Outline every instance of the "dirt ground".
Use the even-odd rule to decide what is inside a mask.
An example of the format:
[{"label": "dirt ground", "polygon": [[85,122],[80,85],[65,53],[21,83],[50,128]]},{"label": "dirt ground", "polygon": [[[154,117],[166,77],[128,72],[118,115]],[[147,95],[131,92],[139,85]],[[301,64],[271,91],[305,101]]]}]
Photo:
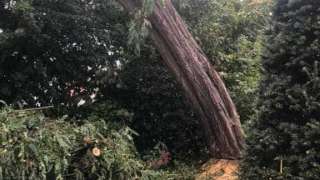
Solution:
[{"label": "dirt ground", "polygon": [[239,167],[239,161],[235,160],[225,160],[222,159],[218,160],[211,160],[203,165],[201,169],[200,173],[196,178],[196,180],[238,180],[238,176],[237,175]]}]

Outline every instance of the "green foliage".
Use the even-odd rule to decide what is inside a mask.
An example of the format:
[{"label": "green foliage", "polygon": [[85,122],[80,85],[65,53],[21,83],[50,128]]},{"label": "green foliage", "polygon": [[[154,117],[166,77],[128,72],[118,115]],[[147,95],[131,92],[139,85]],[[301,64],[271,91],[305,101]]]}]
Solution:
[{"label": "green foliage", "polygon": [[[44,106],[53,104],[58,105],[71,106],[77,104],[81,98],[90,100],[89,96],[105,83],[100,77],[108,77],[106,74],[114,68],[116,61],[122,59],[123,53],[123,48],[127,40],[122,37],[126,36],[126,16],[119,11],[120,7],[111,1],[105,1],[99,0],[78,2],[71,0],[62,1],[40,0],[18,0],[11,4],[7,9],[3,10],[0,20],[0,50],[1,54],[0,63],[0,98],[10,104],[32,107],[39,105]],[[75,90],[74,96],[70,98],[70,90]]]},{"label": "green foliage", "polygon": [[140,57],[125,65],[124,70],[120,73],[120,77],[122,84],[122,88],[118,89],[118,94],[117,99],[128,109],[134,113],[134,115],[131,123],[131,127],[139,132],[140,136],[135,139],[138,149],[142,152],[152,148],[159,142],[162,142],[168,146],[169,151],[175,155],[180,154],[185,156],[193,153],[197,154],[206,149],[204,139],[198,119],[185,101],[180,88],[166,69],[159,61],[159,55],[148,43],[149,47],[145,47],[141,53]]},{"label": "green foliage", "polygon": [[[267,37],[265,50],[263,58],[263,79],[260,86],[259,101],[259,113],[257,119],[251,123],[248,136],[248,148],[242,168],[242,175],[243,179],[255,179],[257,176],[260,179],[320,179],[320,158],[319,154],[320,148],[319,135],[320,125],[319,121],[320,113],[320,83],[319,64],[320,48],[319,37],[320,27],[319,23],[320,15],[319,9],[320,5],[319,1],[305,0],[278,0],[275,8],[272,25],[271,29],[267,32]],[[283,167],[281,171],[280,162],[283,161]]]},{"label": "green foliage", "polygon": [[33,7],[31,5],[32,0],[17,0],[19,1],[15,1],[15,5],[12,7],[13,11],[19,12],[22,13],[26,13],[31,11],[32,9],[33,11]]},{"label": "green foliage", "polygon": [[107,123],[106,119],[101,119],[94,115],[89,118],[87,122],[80,126],[68,123],[62,119],[56,120],[48,119],[41,114],[30,111],[15,111],[11,109],[3,109],[0,113],[0,129],[1,134],[0,138],[1,142],[0,151],[0,179],[36,179],[137,179],[162,179],[162,177],[173,177],[163,172],[156,172],[152,170],[148,170],[146,164],[138,159],[132,140],[133,131],[127,127],[113,123]]},{"label": "green foliage", "polygon": [[[106,91],[105,97],[110,96],[110,92],[116,92],[111,95],[127,109],[134,113],[133,120],[131,124],[133,128],[139,132],[140,136],[135,139],[138,148],[140,152],[150,149],[160,141],[166,144],[171,152],[176,155],[189,156],[194,153],[197,157],[206,151],[202,128],[197,117],[192,111],[188,103],[184,101],[183,93],[173,78],[161,62],[161,58],[158,53],[152,45],[151,39],[146,39],[145,43],[141,45],[140,56],[128,56],[128,62],[124,64],[123,68],[119,73],[120,88],[116,88]],[[237,0],[227,2],[220,0],[211,1],[203,0],[191,0],[189,1],[174,1],[177,9],[183,18],[185,19],[196,39],[200,42],[203,49],[222,74],[225,80],[240,113],[241,119],[244,121],[248,120],[254,113],[255,98],[257,85],[260,78],[259,68],[260,68],[261,35],[266,19],[268,6],[264,4],[258,5],[250,5],[250,1],[241,2]]]},{"label": "green foliage", "polygon": [[268,19],[268,5],[264,3],[260,4],[254,4],[249,0],[245,1],[233,0],[228,1],[220,0],[200,0],[196,1],[192,0],[182,1],[177,0],[177,7],[181,14],[186,20],[194,36],[201,46],[210,60],[216,67],[222,76],[238,109],[242,122],[249,120],[254,113],[254,105],[257,86],[260,78],[260,62],[261,40],[262,32]]},{"label": "green foliage", "polygon": [[165,1],[163,0],[144,0],[142,1],[142,5],[140,8],[136,8],[134,13],[134,17],[131,21],[129,25],[129,31],[128,44],[134,47],[134,51],[136,55],[140,55],[141,47],[145,40],[148,36],[151,25],[147,18],[149,16],[153,13],[155,7],[157,2],[162,6],[164,6]]},{"label": "green foliage", "polygon": [[[179,153],[182,159],[191,158],[189,154],[194,154],[198,157],[207,158],[203,154],[206,150],[203,136],[198,119],[184,100],[181,90],[162,64],[159,55],[146,37],[148,30],[149,22],[145,20],[145,16],[151,13],[155,3],[151,0],[145,0],[142,9],[136,12],[134,21],[130,23],[129,19],[113,1],[93,0],[78,1],[20,0],[17,5],[1,14],[0,25],[0,53],[0,93],[0,97],[9,104],[18,104],[22,106],[49,105],[53,104],[58,105],[68,106],[67,111],[58,111],[63,114],[83,114],[94,122],[98,119],[106,119],[110,122],[123,126],[129,125],[141,135],[134,138],[139,152],[146,152],[160,141],[165,143],[174,155],[175,162]],[[252,114],[253,104],[251,98],[255,93],[256,83],[259,78],[258,69],[259,65],[258,56],[260,49],[260,30],[264,21],[263,17],[265,12],[260,6],[249,7],[247,0],[241,3],[237,0],[228,1],[218,0],[185,0],[175,5],[188,24],[192,32],[210,58],[213,64],[217,64],[238,107],[242,119],[248,119]],[[77,103],[82,99],[91,102],[89,96],[93,93],[97,95],[95,100],[101,102],[110,99],[117,102],[117,106],[107,104],[94,104],[94,108],[85,106],[77,107]],[[67,173],[82,172],[81,177],[97,176],[76,166],[68,166]],[[127,36],[132,44],[138,42],[136,48],[140,53],[139,57],[127,49]],[[176,174],[171,168],[155,173],[173,178]],[[192,171],[183,165],[180,171],[186,174],[179,179],[186,179]],[[105,162],[96,162],[95,166],[100,170]],[[78,128],[78,126],[62,122],[63,126]],[[64,157],[73,165],[73,154],[69,157]],[[91,163],[92,158],[85,155],[84,160]],[[180,167],[180,163],[173,162],[173,168]],[[76,95],[70,98],[70,90],[74,90]],[[98,176],[106,172],[97,172]],[[68,132],[62,132],[66,137]],[[77,146],[82,143],[76,141]],[[72,144],[71,151],[75,151]],[[80,124],[87,125],[85,121]]]},{"label": "green foliage", "polygon": [[140,55],[141,48],[141,44],[143,44],[145,40],[149,33],[149,29],[148,28],[149,22],[145,19],[143,14],[142,11],[139,10],[139,11],[135,13],[135,17],[134,20],[131,21],[129,25],[129,31],[128,44],[132,46],[134,46],[134,51],[136,55]]}]

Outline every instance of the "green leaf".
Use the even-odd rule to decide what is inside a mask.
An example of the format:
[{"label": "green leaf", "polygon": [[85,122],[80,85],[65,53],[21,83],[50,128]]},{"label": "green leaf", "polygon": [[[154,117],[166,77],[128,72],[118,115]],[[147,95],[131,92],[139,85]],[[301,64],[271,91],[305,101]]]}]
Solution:
[{"label": "green leaf", "polygon": [[33,144],[28,144],[28,148],[32,151],[33,154],[37,156],[38,154],[38,150],[35,144],[31,143]]}]

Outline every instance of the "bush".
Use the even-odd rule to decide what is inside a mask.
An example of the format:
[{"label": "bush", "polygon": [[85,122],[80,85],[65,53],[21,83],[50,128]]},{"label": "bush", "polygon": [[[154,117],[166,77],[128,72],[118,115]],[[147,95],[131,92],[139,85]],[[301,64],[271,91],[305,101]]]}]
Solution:
[{"label": "bush", "polygon": [[129,128],[115,123],[111,123],[99,118],[98,116],[90,116],[84,124],[80,126],[71,123],[65,122],[63,118],[58,120],[49,119],[41,114],[31,111],[17,111],[7,108],[0,111],[0,140],[1,144],[0,149],[0,179],[24,179],[117,179],[160,179],[174,176],[161,171],[156,171],[148,169],[146,163],[138,159],[132,139],[134,132]]},{"label": "bush", "polygon": [[320,76],[319,71],[320,43],[320,27],[319,23],[320,15],[320,5],[319,1],[307,0],[279,0],[274,11],[273,24],[271,29],[268,33],[268,38],[265,53],[263,59],[264,76],[260,87],[259,114],[257,119],[253,121],[249,130],[248,147],[246,155],[242,167],[242,175],[243,179],[273,179],[320,179],[320,143],[319,139],[320,133]]},{"label": "bush", "polygon": [[81,99],[92,102],[90,96],[96,93],[112,79],[111,75],[116,67],[116,61],[124,59],[124,48],[126,44],[126,24],[129,18],[120,11],[120,6],[114,2],[101,0],[76,2],[72,0],[59,1],[45,0],[5,0],[0,2],[0,50],[1,54],[0,69],[0,97],[8,103],[21,107],[33,107],[38,106],[57,105],[66,106],[72,109]]},{"label": "bush", "polygon": [[134,113],[131,123],[131,127],[139,133],[139,137],[135,138],[135,142],[140,153],[141,152],[150,151],[158,142],[162,142],[167,145],[169,151],[175,155],[179,154],[180,155],[189,156],[193,153],[197,154],[205,148],[203,133],[198,119],[187,105],[183,98],[181,90],[162,64],[157,61],[160,60],[156,58],[154,54],[148,54],[149,51],[142,51],[141,53],[144,57],[135,61],[131,62],[126,65],[124,70],[120,75],[123,84],[122,91],[118,93],[121,97],[116,99],[123,101],[123,106]]}]

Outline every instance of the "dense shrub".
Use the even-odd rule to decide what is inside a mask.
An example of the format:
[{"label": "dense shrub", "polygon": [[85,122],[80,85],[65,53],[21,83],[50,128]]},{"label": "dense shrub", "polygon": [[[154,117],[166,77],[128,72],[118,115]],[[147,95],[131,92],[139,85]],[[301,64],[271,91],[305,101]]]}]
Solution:
[{"label": "dense shrub", "polygon": [[86,0],[80,2],[76,2],[72,0],[61,1],[41,0],[21,0],[15,1],[9,0],[5,0],[0,2],[0,50],[1,54],[0,67],[0,97],[9,104],[13,104],[25,107],[43,106],[50,105],[61,105],[68,106],[77,105],[81,98],[86,100],[90,100],[89,96],[97,92],[99,87],[112,80],[109,75],[114,67],[116,61],[121,60],[123,55],[123,48],[126,44],[126,23],[128,19],[119,9],[120,7],[113,1],[96,0],[92,1]]},{"label": "dense shrub", "polygon": [[106,119],[100,119],[98,115],[91,115],[84,124],[80,126],[66,122],[62,119],[56,120],[49,119],[41,114],[31,111],[15,111],[11,109],[3,109],[0,113],[0,179],[103,179],[161,179],[173,178],[178,175],[173,173],[171,174],[165,171],[158,171],[148,170],[146,163],[138,159],[132,140],[133,131],[127,127],[114,123],[107,122]]},{"label": "dense shrub", "polygon": [[166,69],[159,61],[159,56],[151,46],[150,49],[141,52],[141,57],[134,60],[126,65],[120,75],[122,82],[122,87],[118,94],[117,99],[128,109],[133,112],[134,116],[130,123],[132,128],[136,130],[140,136],[135,139],[137,147],[141,152],[150,150],[159,142],[166,144],[171,153],[183,155],[189,155],[192,153],[199,154],[205,147],[205,142],[198,119],[185,101],[181,90],[173,78]]},{"label": "dense shrub", "polygon": [[248,132],[248,148],[242,168],[242,173],[243,179],[320,179],[320,143],[319,139],[320,133],[320,75],[319,73],[320,63],[319,59],[320,55],[320,26],[319,22],[320,16],[320,2],[312,0],[278,0],[274,12],[272,27],[268,33],[265,51],[263,59],[263,80],[260,87],[259,113],[257,118],[252,122],[251,127]]}]

